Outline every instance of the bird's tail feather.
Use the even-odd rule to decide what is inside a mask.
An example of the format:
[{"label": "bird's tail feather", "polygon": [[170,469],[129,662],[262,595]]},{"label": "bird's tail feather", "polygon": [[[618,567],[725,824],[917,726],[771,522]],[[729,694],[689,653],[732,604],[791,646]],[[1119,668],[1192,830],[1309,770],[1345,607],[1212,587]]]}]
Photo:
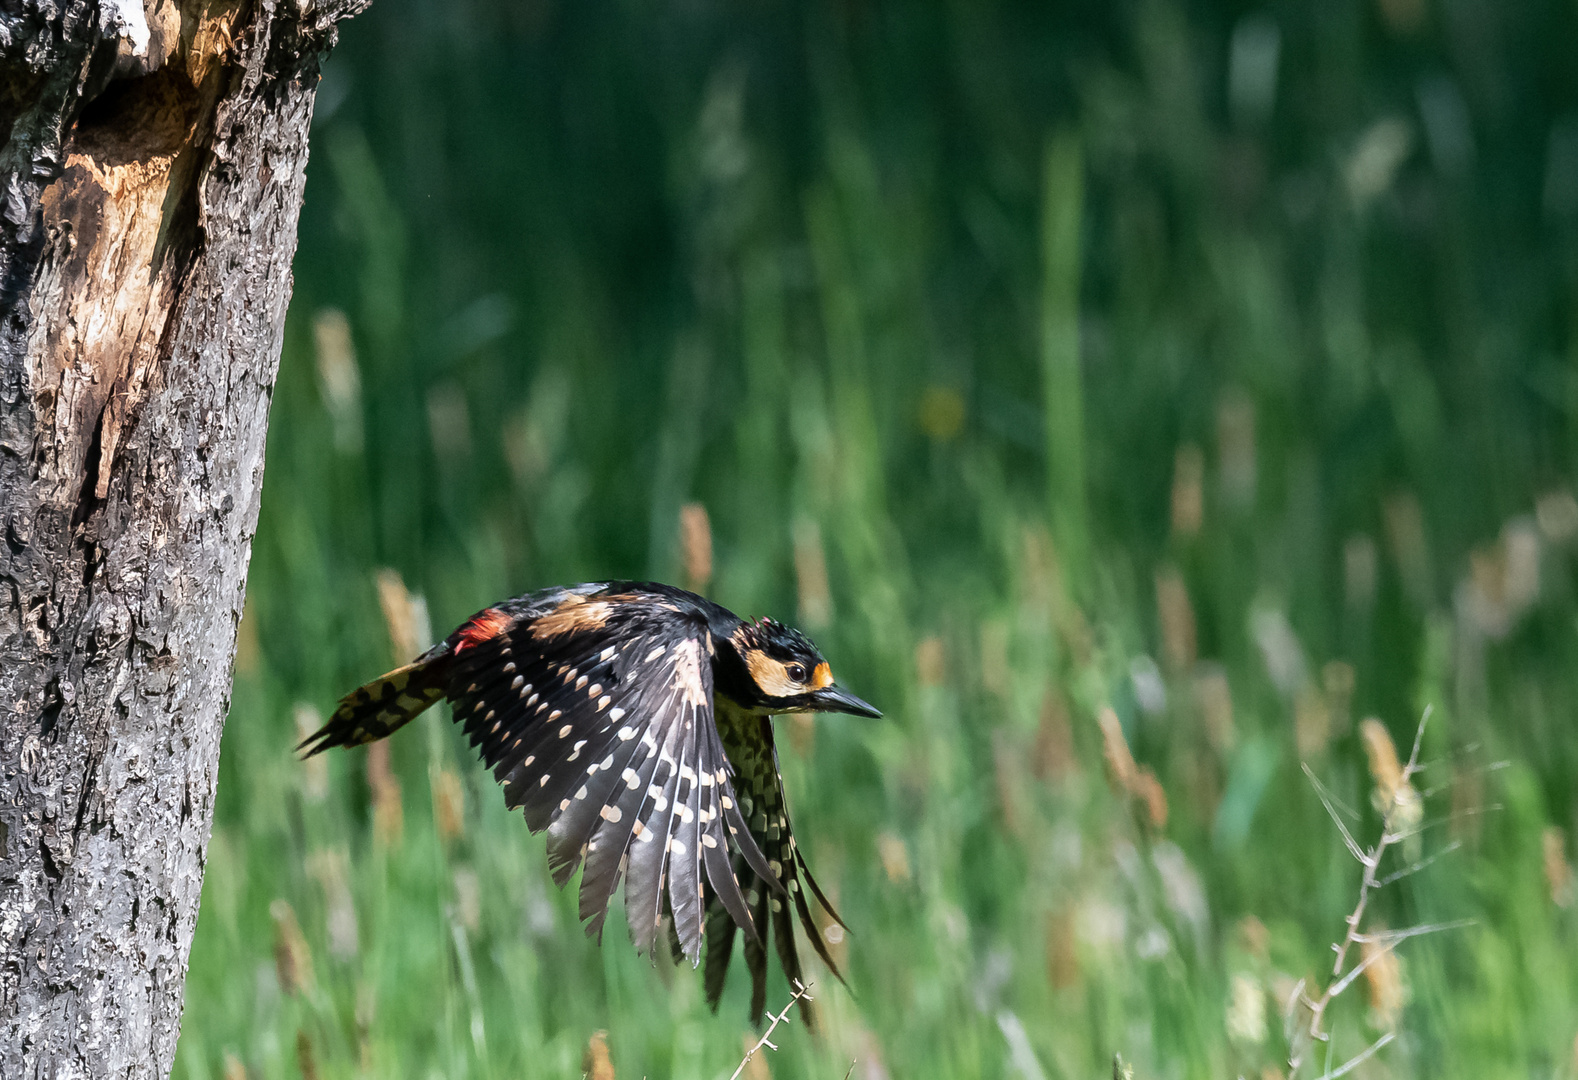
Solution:
[{"label": "bird's tail feather", "polygon": [[385,738],[445,696],[449,653],[440,646],[413,662],[379,677],[343,697],[333,715],[323,727],[302,741],[297,747],[307,758],[332,747],[364,744]]}]

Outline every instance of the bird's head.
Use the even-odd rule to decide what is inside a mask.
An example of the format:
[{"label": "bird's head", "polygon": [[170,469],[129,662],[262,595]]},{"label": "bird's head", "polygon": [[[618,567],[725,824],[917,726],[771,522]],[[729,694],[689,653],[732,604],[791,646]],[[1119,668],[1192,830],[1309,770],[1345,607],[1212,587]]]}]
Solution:
[{"label": "bird's head", "polygon": [[729,637],[744,669],[745,694],[754,699],[738,702],[745,707],[773,713],[814,712],[838,712],[878,719],[882,715],[879,710],[837,685],[827,662],[813,643],[800,632],[767,617],[752,623],[743,623]]}]

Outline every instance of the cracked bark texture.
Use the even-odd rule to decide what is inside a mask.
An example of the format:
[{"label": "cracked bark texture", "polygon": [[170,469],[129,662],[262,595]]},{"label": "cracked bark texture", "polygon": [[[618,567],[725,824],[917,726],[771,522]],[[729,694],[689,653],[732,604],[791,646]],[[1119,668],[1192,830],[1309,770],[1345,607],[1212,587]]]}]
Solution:
[{"label": "cracked bark texture", "polygon": [[221,729],[229,704],[234,643],[259,500],[268,409],[281,347],[319,61],[341,19],[366,6],[359,0],[0,0],[0,389],[0,1077],[166,1077],[173,1062],[209,833]]}]

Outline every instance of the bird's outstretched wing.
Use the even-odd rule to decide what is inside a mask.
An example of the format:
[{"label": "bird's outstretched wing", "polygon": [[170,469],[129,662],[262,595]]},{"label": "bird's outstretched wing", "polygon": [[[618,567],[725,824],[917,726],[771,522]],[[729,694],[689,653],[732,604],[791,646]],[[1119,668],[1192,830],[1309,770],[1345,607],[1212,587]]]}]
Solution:
[{"label": "bird's outstretched wing", "polygon": [[[843,978],[814,919],[805,893],[807,887],[834,922],[844,925],[809,872],[790,827],[771,724],[768,717],[726,710],[719,725],[723,744],[735,772],[734,781],[750,836],[765,854],[771,874],[783,884],[783,888],[771,888],[751,865],[737,859],[735,867],[761,937],[747,936],[743,953],[752,979],[751,1021],[760,1023],[765,1005],[768,937],[772,940],[790,987],[804,982],[794,935],[794,915],[798,919],[813,948],[836,977]],[[709,1004],[716,1009],[720,999],[734,943],[735,923],[721,897],[710,898],[707,927],[708,950],[704,983]],[[813,1023],[807,1001],[800,1004],[809,1026]]]},{"label": "bird's outstretched wing", "polygon": [[578,911],[590,934],[600,936],[612,895],[624,876],[628,919],[637,949],[648,951],[667,909],[686,958],[698,963],[702,937],[703,889],[753,941],[758,933],[734,869],[735,863],[776,891],[784,889],[745,820],[713,716],[712,639],[704,619],[659,596],[580,586],[485,610],[453,634],[448,693],[457,720],[533,831],[546,831],[550,868],[561,886],[584,861]]}]

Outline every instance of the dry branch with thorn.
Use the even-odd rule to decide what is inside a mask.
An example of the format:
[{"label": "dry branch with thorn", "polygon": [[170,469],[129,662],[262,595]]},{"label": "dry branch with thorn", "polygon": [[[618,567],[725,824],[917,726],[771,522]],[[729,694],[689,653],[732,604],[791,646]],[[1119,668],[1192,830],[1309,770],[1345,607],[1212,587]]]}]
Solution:
[{"label": "dry branch with thorn", "polygon": [[[1295,1077],[1316,1044],[1327,1044],[1327,1061],[1319,1080],[1334,1080],[1354,1070],[1395,1038],[1395,1032],[1385,1033],[1356,1056],[1334,1068],[1330,1061],[1330,1033],[1323,1027],[1330,1004],[1372,966],[1391,955],[1399,943],[1413,937],[1468,925],[1468,921],[1423,925],[1403,930],[1365,933],[1360,928],[1373,894],[1380,888],[1428,866],[1446,850],[1426,859],[1416,859],[1405,868],[1383,878],[1378,873],[1389,847],[1418,835],[1422,818],[1422,797],[1412,781],[1421,770],[1419,753],[1430,710],[1425,709],[1406,765],[1400,763],[1388,732],[1378,720],[1368,719],[1360,726],[1375,787],[1374,803],[1383,820],[1382,834],[1373,846],[1365,850],[1355,839],[1343,819],[1344,808],[1307,765],[1302,766],[1348,849],[1363,869],[1357,904],[1345,920],[1345,935],[1334,947],[1335,958],[1330,981],[1317,997],[1309,996],[1305,980],[1299,980],[1286,1006],[1290,1036],[1289,1078]],[[1293,1019],[1300,1005],[1309,1011],[1308,1023],[1295,1032]],[[1358,945],[1361,959],[1349,969],[1349,954]]]},{"label": "dry branch with thorn", "polygon": [[780,1013],[773,1016],[766,1030],[756,1044],[749,1049],[729,1080],[738,1080],[753,1057],[763,1046],[775,1051],[779,1048],[769,1040],[779,1023],[787,1023],[790,1010],[800,1001],[810,1001],[814,1000],[809,993],[809,985],[795,980],[793,996]]}]

